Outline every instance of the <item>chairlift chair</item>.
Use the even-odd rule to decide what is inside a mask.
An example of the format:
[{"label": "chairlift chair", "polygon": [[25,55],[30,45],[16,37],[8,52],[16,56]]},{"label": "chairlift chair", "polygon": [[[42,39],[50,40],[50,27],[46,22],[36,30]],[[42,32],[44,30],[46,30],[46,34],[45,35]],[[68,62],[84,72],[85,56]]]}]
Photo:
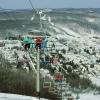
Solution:
[{"label": "chairlift chair", "polygon": [[58,94],[58,92],[60,91],[56,90],[55,89],[54,94]]},{"label": "chairlift chair", "polygon": [[51,55],[57,55],[59,53],[55,52],[51,52]]},{"label": "chairlift chair", "polygon": [[64,95],[66,98],[68,95],[68,93],[66,91]]},{"label": "chairlift chair", "polygon": [[57,95],[57,98],[61,99],[62,97],[62,93],[60,91]]},{"label": "chairlift chair", "polygon": [[51,82],[46,80],[46,78],[44,78],[43,87],[44,88],[50,88],[51,86]]},{"label": "chairlift chair", "polygon": [[42,63],[49,64],[50,62],[50,57],[49,56],[45,56],[44,62]]},{"label": "chairlift chair", "polygon": [[43,84],[43,88],[47,88],[51,87],[51,82],[44,82]]},{"label": "chairlift chair", "polygon": [[50,87],[49,90],[50,93],[55,93],[55,88],[54,87]]},{"label": "chairlift chair", "polygon": [[70,96],[66,99],[69,100],[74,100],[73,96]]},{"label": "chairlift chair", "polygon": [[76,99],[79,99],[80,97],[81,96],[76,96]]},{"label": "chairlift chair", "polygon": [[57,91],[64,92],[65,90],[65,86],[62,86],[61,84],[57,86]]}]

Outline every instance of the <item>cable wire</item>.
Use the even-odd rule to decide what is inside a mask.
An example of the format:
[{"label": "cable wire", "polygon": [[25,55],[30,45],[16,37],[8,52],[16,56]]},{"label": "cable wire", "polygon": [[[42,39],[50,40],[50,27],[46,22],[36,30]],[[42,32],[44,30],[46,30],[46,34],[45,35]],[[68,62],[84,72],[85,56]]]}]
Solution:
[{"label": "cable wire", "polygon": [[28,0],[31,6],[33,11],[37,14],[38,14],[38,11],[35,9],[31,0]]}]

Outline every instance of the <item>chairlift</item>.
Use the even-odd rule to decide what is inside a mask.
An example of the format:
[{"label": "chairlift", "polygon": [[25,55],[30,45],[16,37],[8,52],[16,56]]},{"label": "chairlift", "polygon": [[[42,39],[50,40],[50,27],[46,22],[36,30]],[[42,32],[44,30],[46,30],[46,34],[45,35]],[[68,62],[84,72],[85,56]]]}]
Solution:
[{"label": "chairlift", "polygon": [[43,84],[43,88],[47,88],[51,87],[51,82],[44,82]]},{"label": "chairlift", "polygon": [[68,95],[69,94],[65,92],[64,96],[67,97]]},{"label": "chairlift", "polygon": [[57,98],[61,99],[62,97],[62,93],[61,92],[57,94]]},{"label": "chairlift", "polygon": [[60,91],[56,90],[55,89],[54,94],[58,94],[58,92]]},{"label": "chairlift", "polygon": [[46,56],[45,57],[45,58],[43,62],[43,63],[48,64],[52,63],[52,57],[51,59],[48,55]]},{"label": "chairlift", "polygon": [[56,89],[57,91],[64,92],[65,90],[65,86],[62,86],[62,84],[58,84],[57,88]]},{"label": "chairlift", "polygon": [[79,94],[77,94],[76,99],[79,99],[80,98]]},{"label": "chairlift", "polygon": [[51,55],[57,55],[57,52],[51,52]]},{"label": "chairlift", "polygon": [[31,35],[33,35],[33,37],[36,37],[40,35],[43,37],[49,37],[44,35],[47,34],[42,31],[36,30],[29,30],[28,34]]},{"label": "chairlift", "polygon": [[69,100],[74,100],[73,96],[70,96],[66,99]]},{"label": "chairlift", "polygon": [[54,87],[50,87],[49,90],[50,93],[55,93],[55,88]]},{"label": "chairlift", "polygon": [[51,87],[51,83],[48,79],[47,81],[45,76],[43,84],[43,88],[50,88]]}]

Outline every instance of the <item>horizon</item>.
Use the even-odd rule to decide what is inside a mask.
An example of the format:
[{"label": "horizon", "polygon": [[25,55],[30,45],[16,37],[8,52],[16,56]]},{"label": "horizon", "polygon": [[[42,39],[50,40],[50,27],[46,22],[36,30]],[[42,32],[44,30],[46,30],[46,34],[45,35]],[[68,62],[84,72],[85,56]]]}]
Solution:
[{"label": "horizon", "polygon": [[[100,8],[33,8],[36,9],[100,9]],[[31,8],[21,8],[17,9],[19,8],[15,9],[9,9],[11,8],[7,9],[3,9],[5,8],[1,9],[0,10],[34,10]]]}]

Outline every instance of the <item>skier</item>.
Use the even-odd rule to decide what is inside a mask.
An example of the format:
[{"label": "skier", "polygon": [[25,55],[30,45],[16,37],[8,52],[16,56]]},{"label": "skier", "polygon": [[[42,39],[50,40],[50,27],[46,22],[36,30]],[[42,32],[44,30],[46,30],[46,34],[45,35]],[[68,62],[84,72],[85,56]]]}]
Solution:
[{"label": "skier", "polygon": [[27,50],[28,50],[30,45],[29,42],[29,37],[24,37],[23,41],[24,45],[24,49]]},{"label": "skier", "polygon": [[54,66],[58,65],[59,59],[56,55],[53,59],[53,65],[56,65]]},{"label": "skier", "polygon": [[38,46],[40,50],[41,48],[42,40],[41,36],[38,36],[36,40],[36,49]]},{"label": "skier", "polygon": [[31,50],[32,49],[35,48],[35,41],[36,40],[32,39],[30,45]]},{"label": "skier", "polygon": [[55,82],[60,83],[62,83],[63,77],[60,73],[56,73],[55,80]]},{"label": "skier", "polygon": [[48,42],[47,38],[44,38],[43,42],[42,40],[41,48],[43,48],[43,49],[47,47],[47,42]]}]

